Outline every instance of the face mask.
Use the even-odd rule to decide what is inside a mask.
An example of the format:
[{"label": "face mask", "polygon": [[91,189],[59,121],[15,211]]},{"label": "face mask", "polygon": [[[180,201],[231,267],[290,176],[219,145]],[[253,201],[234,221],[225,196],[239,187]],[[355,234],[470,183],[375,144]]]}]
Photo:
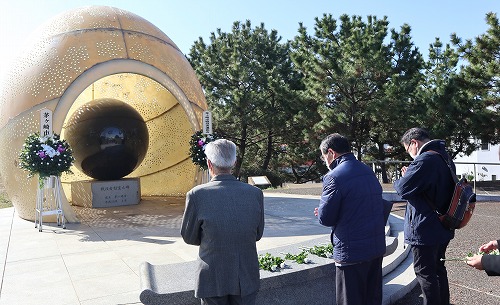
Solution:
[{"label": "face mask", "polygon": [[332,166],[335,160],[332,160],[332,162],[328,164],[327,163],[327,167],[330,171],[331,170],[335,167]]}]

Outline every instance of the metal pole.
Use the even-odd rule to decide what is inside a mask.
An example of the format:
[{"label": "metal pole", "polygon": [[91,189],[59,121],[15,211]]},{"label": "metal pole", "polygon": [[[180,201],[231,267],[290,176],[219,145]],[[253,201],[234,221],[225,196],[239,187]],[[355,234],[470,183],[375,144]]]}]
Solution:
[{"label": "metal pole", "polygon": [[474,161],[474,178],[473,183],[474,191],[476,194],[476,164]]}]

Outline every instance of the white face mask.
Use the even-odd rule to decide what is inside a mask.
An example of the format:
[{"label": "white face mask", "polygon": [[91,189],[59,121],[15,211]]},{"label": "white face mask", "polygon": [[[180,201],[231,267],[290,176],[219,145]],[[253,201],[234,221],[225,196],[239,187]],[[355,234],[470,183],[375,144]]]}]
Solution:
[{"label": "white face mask", "polygon": [[[416,142],[410,142],[409,146],[406,149],[407,153],[411,156],[412,159],[414,159],[418,156],[412,153],[414,149],[416,150],[417,149],[416,144],[417,146]],[[411,147],[414,146],[416,147],[414,148]],[[418,154],[418,151],[417,152]]]},{"label": "white face mask", "polygon": [[328,154],[322,154],[321,160],[322,159],[326,167],[330,170],[332,169],[331,167],[331,163],[332,164],[334,160],[332,158],[332,160],[329,164],[328,162],[328,158],[330,154],[329,150],[327,153]]}]

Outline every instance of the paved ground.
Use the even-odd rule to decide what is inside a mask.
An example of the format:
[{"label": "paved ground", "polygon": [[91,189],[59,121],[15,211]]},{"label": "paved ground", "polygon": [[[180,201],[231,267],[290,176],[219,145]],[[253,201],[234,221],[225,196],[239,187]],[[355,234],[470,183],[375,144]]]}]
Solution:
[{"label": "paved ground", "polygon": [[[500,277],[488,277],[485,272],[476,270],[470,267],[463,262],[446,262],[448,272],[450,285],[451,303],[456,305],[461,304],[473,305],[500,304]],[[500,239],[500,201],[493,201],[489,202],[477,202],[474,215],[469,224],[464,228],[456,231],[455,238],[451,241],[447,251],[447,257],[461,257],[465,256],[470,252],[475,252],[482,243],[495,239]],[[297,186],[285,186],[283,189],[273,190],[269,192],[278,192],[319,195],[321,191],[321,186],[317,184],[305,184]],[[500,183],[482,182],[477,185],[476,193],[481,194],[496,195],[500,195]],[[400,300],[396,305],[418,305],[423,303],[418,285],[412,292]],[[396,203],[393,207],[393,213],[404,217],[405,203]],[[387,185],[383,186],[385,191],[393,191],[392,185]]]},{"label": "paved ground", "polygon": [[[81,223],[69,223],[66,230],[51,223],[43,226],[42,233],[35,229],[33,222],[24,220],[15,215],[14,208],[0,209],[0,305],[108,305],[141,304],[139,300],[140,289],[139,266],[144,260],[154,264],[169,264],[196,260],[198,247],[185,244],[180,236],[180,227],[184,205],[184,199],[151,198],[141,201],[140,205],[98,209],[75,208]],[[265,196],[265,211],[266,225],[263,238],[257,243],[258,250],[262,251],[323,238],[327,243],[330,229],[320,225],[314,216],[313,211],[318,202],[318,198],[288,198]]]},{"label": "paved ground", "polygon": [[[478,305],[491,304],[500,304],[500,277],[488,277],[485,272],[476,270],[470,267],[463,262],[446,262],[448,273],[450,286],[451,304],[458,304]],[[470,252],[476,252],[479,246],[483,243],[491,240],[500,238],[500,202],[477,202],[475,212],[468,226],[462,229],[456,231],[455,238],[451,241],[446,254],[447,257],[461,257],[465,256]],[[413,305],[422,304],[422,297],[418,285],[413,291],[398,302],[397,305]],[[395,207],[396,211],[393,212],[400,215],[404,215],[404,209],[400,209],[400,205]]]},{"label": "paved ground", "polygon": [[[143,260],[156,264],[163,264],[195,260],[197,247],[185,245],[178,234],[183,208],[183,200],[152,198],[136,206],[105,209],[77,209],[81,224],[68,224],[66,231],[54,225],[45,226],[40,234],[32,222],[23,220],[16,216],[13,208],[0,209],[0,305],[11,305],[22,304],[79,305],[140,304],[138,298],[140,290],[138,266]],[[307,196],[296,200],[274,197],[269,193],[278,192],[318,196],[322,186],[310,184],[266,191],[266,228],[264,238],[257,244],[260,251],[329,235],[328,228],[320,226],[312,215],[312,210],[318,204],[317,196],[307,200]],[[488,277],[485,273],[472,269],[464,263],[448,263],[451,288],[452,304],[500,304],[500,277]],[[465,256],[468,252],[475,251],[481,243],[500,237],[498,223],[500,216],[500,202],[479,202],[476,212],[468,227],[458,231],[448,250],[448,257]],[[422,304],[417,290],[401,300],[398,304]],[[404,203],[394,205],[393,212],[400,215],[404,212]]]}]

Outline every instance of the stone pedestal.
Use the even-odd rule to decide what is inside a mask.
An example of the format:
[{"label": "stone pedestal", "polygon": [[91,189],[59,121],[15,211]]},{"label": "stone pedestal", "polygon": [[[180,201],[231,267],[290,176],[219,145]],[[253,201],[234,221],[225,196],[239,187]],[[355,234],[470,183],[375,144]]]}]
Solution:
[{"label": "stone pedestal", "polygon": [[72,203],[74,205],[92,208],[102,208],[118,206],[133,205],[138,204],[141,198],[140,185],[140,178],[125,178],[119,180],[101,181],[97,180],[79,181],[71,183]]}]

